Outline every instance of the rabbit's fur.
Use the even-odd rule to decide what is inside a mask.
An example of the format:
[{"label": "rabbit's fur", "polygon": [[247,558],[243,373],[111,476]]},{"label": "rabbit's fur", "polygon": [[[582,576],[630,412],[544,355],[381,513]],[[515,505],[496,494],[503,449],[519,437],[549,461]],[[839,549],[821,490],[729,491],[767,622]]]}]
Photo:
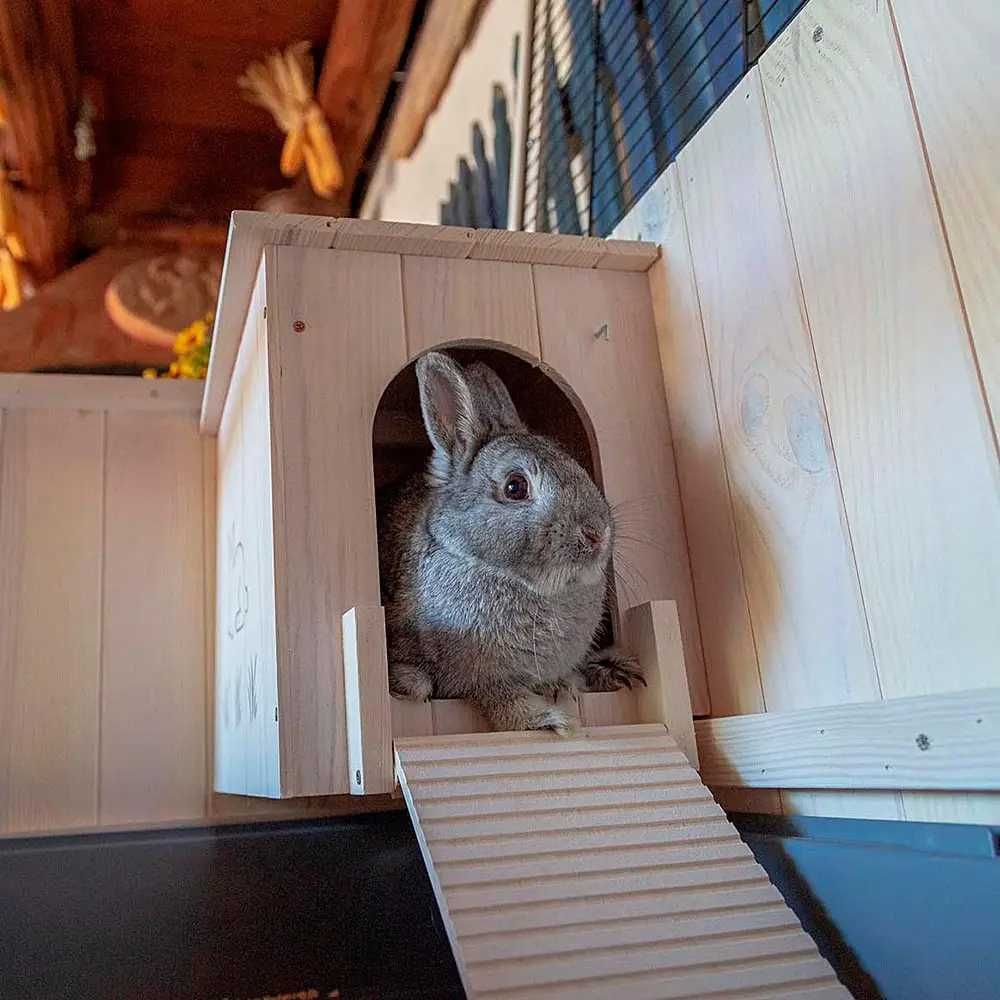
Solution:
[{"label": "rabbit's fur", "polygon": [[464,369],[446,355],[432,351],[416,363],[424,422],[434,450],[426,473],[408,481],[380,524],[381,575],[384,588],[392,693],[405,698],[456,697],[475,701],[496,730],[570,729],[570,717],[553,703],[553,693],[568,686],[612,691],[641,678],[633,661],[607,650],[596,654],[591,647],[602,617],[613,534],[613,519],[609,505],[583,468],[549,439],[533,434],[521,423],[505,385],[489,367],[478,363]]}]

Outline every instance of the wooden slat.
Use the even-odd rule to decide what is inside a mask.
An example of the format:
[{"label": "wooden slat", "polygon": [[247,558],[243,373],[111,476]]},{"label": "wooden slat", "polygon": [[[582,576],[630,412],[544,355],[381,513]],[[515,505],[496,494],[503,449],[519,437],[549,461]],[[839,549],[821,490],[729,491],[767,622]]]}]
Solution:
[{"label": "wooden slat", "polygon": [[104,418],[101,413],[41,410],[6,412],[0,421],[0,776],[0,833],[11,833],[95,825],[98,813],[99,680],[100,676]]},{"label": "wooden slat", "polygon": [[391,697],[390,709],[392,725],[392,737],[396,738],[434,735],[434,724],[431,704],[427,702],[417,702]]},{"label": "wooden slat", "polygon": [[[411,761],[450,759],[454,760],[514,756],[536,756],[539,752],[536,745],[538,734],[534,732],[510,731],[493,734],[493,740],[487,752],[482,751],[476,743],[470,741],[466,734],[436,736],[432,739],[416,741],[404,741],[401,745],[407,749],[407,759]],[[590,729],[571,740],[552,741],[545,747],[544,754],[582,754],[606,751],[605,741],[614,740],[617,749],[651,749],[657,747],[664,728],[661,724],[642,725],[614,726]]]},{"label": "wooden slat", "polygon": [[491,857],[459,862],[437,862],[436,869],[441,886],[448,888],[514,882],[537,877],[573,876],[579,873],[602,874],[611,870],[628,869],[651,870],[688,863],[739,859],[745,857],[742,847],[727,835],[715,842],[699,840],[692,844],[684,842],[665,846],[657,843],[633,847],[615,845],[605,850],[591,849],[582,854],[571,846],[560,852],[550,851],[536,857],[500,858]]},{"label": "wooden slat", "polygon": [[392,747],[392,722],[388,681],[388,669],[384,610],[380,607],[354,607],[342,616],[343,653],[348,765],[348,778],[352,794],[365,795],[390,793],[394,787]]},{"label": "wooden slat", "polygon": [[138,420],[131,414],[114,413],[107,415],[105,542],[104,546],[100,796],[100,824],[199,818],[205,809],[205,769],[204,564],[202,553],[202,458],[196,415],[154,414]]},{"label": "wooden slat", "polygon": [[[766,709],[780,711],[879,698],[880,691],[850,534],[846,526],[837,461],[830,439],[823,391],[817,370],[768,129],[767,114],[758,72],[755,68],[723,103],[678,158],[683,196],[744,576]],[[787,810],[809,813],[818,803],[799,794],[784,798]],[[900,815],[894,795],[882,802],[887,819]],[[804,671],[802,663],[824,663],[823,671]]]},{"label": "wooden slat", "polygon": [[470,979],[484,983],[483,993],[499,993],[506,996],[518,988],[559,984],[580,984],[591,978],[656,971],[669,980],[674,969],[716,963],[721,966],[743,960],[774,956],[784,958],[788,956],[815,955],[815,946],[796,924],[793,930],[779,929],[773,933],[757,932],[743,938],[736,936],[720,941],[711,940],[676,943],[671,941],[614,947],[611,953],[603,949],[592,949],[583,954],[559,955],[522,959],[517,962],[478,963],[470,968]]},{"label": "wooden slat", "polygon": [[99,410],[109,412],[157,412],[198,413],[201,405],[203,384],[195,380],[174,380],[152,381],[112,376],[0,373],[0,407],[13,410],[38,408],[47,409]]},{"label": "wooden slat", "polygon": [[390,254],[314,250],[297,247],[268,247],[265,253],[268,286],[267,315],[269,346],[273,466],[277,471],[274,500],[278,630],[283,659],[279,680],[282,788],[285,795],[334,794],[349,791],[343,718],[344,706],[342,651],[336,616],[355,605],[377,606],[380,602],[371,429],[381,392],[406,361],[399,256]]},{"label": "wooden slat", "polygon": [[995,111],[1000,103],[1000,61],[996,58],[995,41],[1000,31],[1000,7],[992,0],[970,0],[942,5],[931,0],[904,0],[891,3],[934,183],[996,433],[1000,420],[1000,242],[995,235],[1000,213],[1000,118]]},{"label": "wooden slat", "polygon": [[455,915],[454,922],[463,940],[481,949],[484,942],[475,940],[478,936],[494,942],[500,947],[504,936],[521,931],[543,931],[547,934],[564,926],[571,931],[578,925],[606,926],[614,922],[650,917],[675,919],[696,914],[711,914],[734,909],[773,911],[776,903],[784,907],[783,898],[769,881],[741,885],[729,885],[713,888],[653,892],[629,895],[608,896],[591,900],[585,913],[573,901],[548,903],[540,905],[468,912]]},{"label": "wooden slat", "polygon": [[[668,404],[691,569],[701,631],[707,685],[712,711],[719,716],[763,711],[763,697],[719,425],[682,200],[679,171],[676,161],[663,173],[615,231],[614,235],[660,243],[661,255],[648,274]],[[778,792],[724,790],[725,805],[745,811],[781,813],[781,804]]]},{"label": "wooden slat", "polygon": [[[609,727],[562,739],[547,734],[466,735],[461,741],[439,739],[397,741],[397,772],[468,996],[636,995],[631,985],[638,983],[641,995],[706,996],[719,983],[743,986],[754,977],[776,988],[793,989],[805,977],[832,989],[837,986],[828,966],[818,958],[814,944],[784,905],[748,849],[705,791],[677,744],[661,726]],[[633,822],[601,826],[592,822],[595,801],[612,802],[632,769],[596,769],[592,760],[595,745],[603,754],[635,754],[634,743],[651,744],[659,754],[679,760],[675,770],[711,807],[711,813],[687,822],[680,816],[665,825],[651,825],[642,807],[603,810]],[[532,765],[541,801],[550,801],[549,815],[559,821],[547,831],[531,828],[522,796],[510,799],[510,786]],[[435,790],[462,782],[477,793],[470,799],[476,809],[492,809],[492,825],[471,828],[460,812],[470,800],[447,804],[451,815],[443,815]],[[464,746],[467,761],[487,762],[492,757],[493,771],[456,779],[454,758],[432,755]],[[559,765],[577,765],[554,776],[547,769],[549,747],[569,746]],[[590,791],[544,793],[554,778]],[[641,993],[658,976],[658,992]],[[613,993],[603,992],[608,983],[622,981]],[[648,776],[656,777],[656,766],[644,765]],[[686,990],[671,992],[675,983],[684,982]]]},{"label": "wooden slat", "polygon": [[[575,814],[544,809],[538,811],[470,819],[425,820],[428,837],[443,854],[456,859],[469,857],[488,843],[496,857],[532,850],[547,852],[575,848],[577,842],[576,831],[585,823],[579,841],[584,844],[597,840],[604,847],[614,829],[619,844],[637,847],[656,842],[665,828],[672,826],[689,827],[722,818],[723,812],[710,797],[690,791],[690,801],[682,798],[653,805],[630,805],[627,810],[618,805],[606,807],[579,807]],[[450,800],[456,810],[465,808],[465,801]],[[563,795],[561,799],[565,803],[571,796]],[[511,795],[511,801],[517,801],[519,796]],[[589,787],[577,791],[591,792]],[[603,833],[591,837],[598,830]]]},{"label": "wooden slat", "polygon": [[[674,463],[670,431],[647,281],[644,275],[535,265],[533,269],[543,361],[567,382],[593,423],[606,495],[616,509],[617,534],[615,552],[617,606],[622,610],[652,600],[673,599],[678,606],[694,713],[707,714],[709,709],[698,627]],[[607,339],[595,335],[605,323],[609,329]]]},{"label": "wooden slat", "polygon": [[[492,250],[494,243],[503,249],[509,238],[506,232],[385,222],[239,211],[232,214],[220,294],[220,302],[202,413],[202,431],[216,434],[263,246],[295,246],[344,249],[437,257],[472,257],[477,247],[486,255],[516,263],[541,262],[559,264],[593,246],[586,237],[540,235],[517,241],[507,250]],[[588,267],[621,268],[624,261],[637,270],[645,270],[657,259],[657,248],[651,244],[611,245],[601,257],[591,253],[586,259]]]},{"label": "wooden slat", "polygon": [[531,273],[529,265],[497,261],[448,260],[423,257],[403,257],[402,267],[408,353],[412,357],[450,341],[490,341],[508,345],[534,359],[540,352]]},{"label": "wooden slat", "polygon": [[368,220],[338,219],[334,224],[331,246],[336,249],[448,258],[466,258],[481,237],[474,230],[460,227],[442,227],[406,222],[385,222]]},{"label": "wooden slat", "polygon": [[621,920],[609,925],[598,922],[547,930],[544,934],[532,929],[500,936],[487,936],[463,941],[463,950],[470,964],[488,961],[519,960],[528,956],[550,954],[572,954],[592,949],[643,944],[663,943],[683,938],[710,942],[716,935],[773,929],[788,929],[797,927],[796,919],[781,902],[747,912],[699,913],[679,916],[667,921],[657,917]]},{"label": "wooden slat", "polygon": [[567,829],[543,832],[538,834],[462,840],[436,840],[434,850],[439,865],[452,862],[477,861],[487,849],[491,859],[520,858],[527,854],[542,855],[576,853],[587,850],[619,850],[624,848],[718,840],[727,835],[729,827],[725,818],[720,815],[712,819],[659,827],[651,825],[634,825],[627,827]]},{"label": "wooden slat", "polygon": [[600,726],[640,723],[637,704],[637,692],[626,688],[613,692],[579,692],[576,699],[581,723],[585,726]]},{"label": "wooden slat", "polygon": [[692,766],[698,767],[697,748],[694,735],[692,711],[676,601],[654,601],[628,610],[624,623],[630,646],[643,668],[643,674],[646,684],[635,692],[639,718],[644,722],[662,722],[681,748]]},{"label": "wooden slat", "polygon": [[[437,761],[414,762],[409,765],[408,772],[411,783],[429,777],[439,780],[446,778],[470,778],[495,775],[499,770],[505,775],[534,774],[543,758],[548,773],[553,774],[565,771],[573,771],[579,768],[578,754],[552,755],[547,753],[505,758],[500,766],[492,756],[482,758],[443,762]],[[648,749],[618,750],[613,744],[605,750],[587,750],[587,763],[594,768],[615,770],[619,768],[635,769],[678,764],[684,759],[678,754],[653,745]]]},{"label": "wooden slat", "polygon": [[[995,682],[1000,622],[1000,463],[926,163],[888,7],[813,0],[760,61],[774,142],[829,417],[883,695],[892,698],[981,687]],[[921,816],[919,796],[903,796],[907,817]],[[849,205],[852,225],[832,225]],[[851,95],[866,94],[861,110]]]},{"label": "wooden slat", "polygon": [[[439,821],[435,835],[443,839],[451,839],[458,821],[469,821],[467,828],[499,837],[514,832],[563,830],[570,824],[561,812],[571,803],[579,812],[575,819],[592,827],[697,820],[720,815],[710,796],[703,790],[679,778],[672,784],[629,784],[609,790],[605,787],[567,787],[535,791],[522,788],[505,792],[504,802],[499,805],[491,800],[483,801],[473,795],[426,797],[425,813],[428,826]],[[515,819],[508,818],[511,812],[515,813]]]},{"label": "wooden slat", "polygon": [[978,690],[752,716],[702,720],[695,724],[702,758],[701,776],[708,784],[787,788],[1000,789],[1000,687]]},{"label": "wooden slat", "polygon": [[[579,237],[568,243],[558,234],[531,233],[511,230],[492,232],[488,239],[479,239],[468,255],[474,259],[497,260],[509,260],[515,258],[530,263],[538,263],[587,268],[594,268],[607,253],[608,241],[593,237]],[[643,267],[638,269],[644,270],[650,265],[648,254]]]},{"label": "wooden slat", "polygon": [[593,983],[570,982],[564,985],[550,984],[503,991],[504,1000],[605,1000],[610,996],[626,996],[631,1000],[672,1000],[678,998],[717,996],[735,1000],[745,996],[754,1000],[775,1000],[779,998],[845,998],[851,995],[836,982],[826,962],[821,957],[802,954],[757,961],[749,960],[710,966],[688,974],[678,971],[665,972],[661,969],[607,977]]},{"label": "wooden slat", "polygon": [[[592,766],[588,759],[586,771],[538,773],[544,766],[544,761],[535,760],[535,770],[510,775],[490,776],[490,784],[497,794],[531,793],[537,806],[544,808],[547,803],[559,801],[560,793],[576,789],[598,790],[613,782],[616,788],[641,787],[660,787],[666,784],[679,783],[686,759],[681,753],[678,759],[656,767],[643,766],[602,768]],[[477,798],[481,780],[479,776],[448,779],[410,779],[411,786],[419,788],[423,801]],[[700,795],[700,785],[684,784],[688,796]]]},{"label": "wooden slat", "polygon": [[433,733],[439,735],[462,734],[490,731],[490,725],[477,707],[470,702],[457,699],[434,699],[431,704]]}]

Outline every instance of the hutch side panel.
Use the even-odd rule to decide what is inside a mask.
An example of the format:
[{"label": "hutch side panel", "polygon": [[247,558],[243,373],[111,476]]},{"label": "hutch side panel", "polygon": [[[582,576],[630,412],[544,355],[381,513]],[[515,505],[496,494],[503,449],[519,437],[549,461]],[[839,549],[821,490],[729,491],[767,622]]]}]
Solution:
[{"label": "hutch side panel", "polygon": [[215,791],[270,797],[286,795],[280,779],[279,754],[278,652],[276,626],[271,434],[265,306],[264,269],[260,266],[223,414],[218,442],[216,679],[215,683]]}]

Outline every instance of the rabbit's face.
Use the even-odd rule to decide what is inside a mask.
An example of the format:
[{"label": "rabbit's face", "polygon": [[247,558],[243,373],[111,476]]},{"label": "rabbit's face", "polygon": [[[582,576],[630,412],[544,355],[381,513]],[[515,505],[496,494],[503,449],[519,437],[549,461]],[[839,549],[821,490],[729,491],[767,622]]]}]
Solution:
[{"label": "rabbit's face", "polygon": [[441,485],[431,515],[431,533],[456,554],[460,553],[516,576],[543,594],[556,594],[573,585],[594,585],[603,579],[611,551],[613,528],[610,506],[583,468],[549,439],[524,433],[496,437],[480,448],[466,469],[453,472],[447,483]]},{"label": "rabbit's face", "polygon": [[556,594],[573,585],[595,585],[602,579],[609,560],[613,530],[610,506],[583,468],[548,438],[531,434],[521,422],[506,387],[493,370],[479,363],[464,369],[446,355],[434,351],[418,360],[417,371],[423,417],[434,451],[427,474],[436,494],[429,514],[431,534],[454,554],[464,555],[513,575],[541,593]]}]

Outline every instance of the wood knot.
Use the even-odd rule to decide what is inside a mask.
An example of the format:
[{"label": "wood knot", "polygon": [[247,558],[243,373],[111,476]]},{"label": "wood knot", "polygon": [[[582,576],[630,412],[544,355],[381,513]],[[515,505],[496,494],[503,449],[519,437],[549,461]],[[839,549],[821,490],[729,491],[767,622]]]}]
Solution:
[{"label": "wood knot", "polygon": [[811,473],[818,473],[826,470],[828,462],[824,422],[814,397],[797,393],[786,398],[784,404],[784,412],[787,440],[796,463],[805,471]]}]

